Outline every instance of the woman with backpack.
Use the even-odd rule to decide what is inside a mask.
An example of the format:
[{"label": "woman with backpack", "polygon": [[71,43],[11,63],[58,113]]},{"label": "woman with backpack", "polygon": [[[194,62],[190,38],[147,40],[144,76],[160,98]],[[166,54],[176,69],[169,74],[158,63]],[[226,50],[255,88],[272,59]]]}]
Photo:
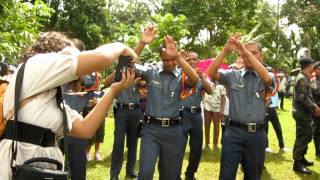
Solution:
[{"label": "woman with backpack", "polygon": [[[17,146],[16,165],[21,165],[27,160],[36,157],[45,157],[57,160],[62,163],[64,162],[62,154],[56,142],[57,138],[63,135],[63,114],[56,101],[57,87],[77,79],[79,77],[108,67],[114,63],[120,55],[132,56],[135,61],[138,58],[132,49],[121,43],[114,43],[101,46],[93,50],[80,52],[75,48],[70,40],[64,34],[57,32],[46,32],[41,34],[37,41],[27,50],[23,57],[23,61],[26,63],[22,85],[20,103],[21,104],[18,115],[18,122],[24,124],[24,133],[19,131]],[[118,92],[130,86],[136,81],[134,78],[134,72],[122,72],[122,80],[112,85],[110,89],[93,110],[84,118],[66,105],[67,120],[69,135],[82,138],[91,138],[97,129],[104,120],[109,108]],[[9,135],[13,128],[8,128],[13,121],[13,114],[16,73],[15,73],[6,91],[3,106],[3,113],[7,123],[6,131],[0,142],[0,154],[3,156],[0,159],[0,180],[12,180],[11,160],[12,156],[11,152],[12,140],[14,138]],[[39,130],[40,134],[43,129],[47,133],[37,136],[32,134],[37,133],[33,129]],[[49,165],[41,163],[39,167],[46,167]]]}]

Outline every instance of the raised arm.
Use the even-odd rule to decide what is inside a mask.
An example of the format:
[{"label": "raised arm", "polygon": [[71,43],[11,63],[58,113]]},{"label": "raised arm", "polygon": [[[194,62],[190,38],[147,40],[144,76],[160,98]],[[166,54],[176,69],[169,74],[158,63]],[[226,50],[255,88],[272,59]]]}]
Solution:
[{"label": "raised arm", "polygon": [[149,27],[144,28],[144,30],[141,36],[141,38],[138,42],[135,48],[134,49],[135,52],[139,57],[141,53],[145,46],[146,45],[152,42],[156,37],[157,30],[156,28],[152,26],[147,26]]},{"label": "raised arm", "polygon": [[196,69],[196,71],[199,77],[203,84],[203,90],[208,94],[210,95],[214,92],[213,91],[207,79],[206,75],[205,75],[198,69]]},{"label": "raised arm", "polygon": [[267,70],[259,60],[249,51],[248,50],[241,42],[240,44],[240,40],[236,38],[232,38],[231,41],[231,42],[234,46],[235,50],[237,51],[244,61],[248,61],[252,66],[252,67],[258,74],[266,86],[268,86],[272,85],[272,79],[269,74]]},{"label": "raised arm", "polygon": [[70,133],[71,136],[74,136],[87,139],[92,137],[105,119],[106,114],[108,113],[109,109],[112,104],[114,99],[120,91],[127,88],[137,82],[139,80],[134,78],[135,76],[134,71],[130,72],[128,70],[126,76],[124,72],[122,74],[122,80],[119,82],[113,83],[108,93],[105,94],[101,100],[95,107],[83,120],[84,121],[79,120],[75,120],[72,125],[72,129]]},{"label": "raised arm", "polygon": [[104,82],[104,86],[107,87],[111,86],[111,85],[113,82],[115,76],[115,72],[113,72],[105,78]]},{"label": "raised arm", "polygon": [[231,38],[235,38],[232,36],[231,36],[225,45],[225,46],[220,53],[216,56],[215,60],[211,64],[208,69],[208,75],[214,80],[220,80],[220,75],[218,71],[218,70],[220,66],[223,62],[226,56],[227,56],[232,52],[233,48],[231,42]]},{"label": "raised arm", "polygon": [[176,43],[171,36],[166,36],[165,39],[165,45],[168,56],[169,55],[173,57],[174,57],[188,77],[188,81],[187,82],[190,87],[192,87],[196,85],[199,79],[198,75],[197,74],[193,68],[185,61],[182,55],[178,51]]},{"label": "raised arm", "polygon": [[78,62],[76,72],[76,76],[80,76],[92,73],[90,72],[95,72],[104,69],[108,67],[112,64],[118,59],[120,55],[131,56],[133,57],[133,62],[135,62],[138,58],[136,54],[132,49],[125,45],[121,43],[110,43],[112,44],[107,44],[99,47],[93,50],[81,52],[78,57]]}]

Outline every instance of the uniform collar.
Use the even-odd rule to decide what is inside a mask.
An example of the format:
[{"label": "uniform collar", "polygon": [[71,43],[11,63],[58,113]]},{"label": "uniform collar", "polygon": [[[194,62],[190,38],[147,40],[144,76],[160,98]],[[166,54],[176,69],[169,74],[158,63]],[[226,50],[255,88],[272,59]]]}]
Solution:
[{"label": "uniform collar", "polygon": [[256,74],[254,75],[258,76],[257,72],[252,70],[249,70],[245,68],[243,68],[239,70],[241,73],[241,75],[242,77],[248,73],[253,72],[255,72],[252,74]]},{"label": "uniform collar", "polygon": [[[176,67],[171,73],[176,77],[178,77],[180,74],[180,70]],[[157,71],[158,73],[163,72],[164,72],[163,65],[162,65],[158,67]]]}]

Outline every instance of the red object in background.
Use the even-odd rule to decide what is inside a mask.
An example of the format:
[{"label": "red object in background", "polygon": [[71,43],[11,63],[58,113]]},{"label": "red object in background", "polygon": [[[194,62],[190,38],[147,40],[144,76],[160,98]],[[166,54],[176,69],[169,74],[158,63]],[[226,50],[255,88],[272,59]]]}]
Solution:
[{"label": "red object in background", "polygon": [[[207,59],[205,60],[199,60],[201,61],[197,64],[197,68],[199,68],[201,72],[202,72],[207,75],[207,72],[210,65],[214,60],[215,59]],[[228,64],[224,64],[224,63],[220,65],[220,69],[228,69],[229,67],[229,65]]]}]

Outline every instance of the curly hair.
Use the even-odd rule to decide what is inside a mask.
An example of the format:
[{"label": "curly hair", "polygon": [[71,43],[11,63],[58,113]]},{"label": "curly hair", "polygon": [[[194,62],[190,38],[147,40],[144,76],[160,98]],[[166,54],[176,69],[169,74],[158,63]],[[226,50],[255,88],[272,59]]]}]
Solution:
[{"label": "curly hair", "polygon": [[63,33],[54,31],[50,31],[50,32],[41,32],[36,42],[28,48],[27,48],[22,57],[22,61],[25,62],[31,57],[37,54],[43,53],[47,53],[58,52],[64,49],[65,47],[73,45],[72,41],[65,35]]}]

